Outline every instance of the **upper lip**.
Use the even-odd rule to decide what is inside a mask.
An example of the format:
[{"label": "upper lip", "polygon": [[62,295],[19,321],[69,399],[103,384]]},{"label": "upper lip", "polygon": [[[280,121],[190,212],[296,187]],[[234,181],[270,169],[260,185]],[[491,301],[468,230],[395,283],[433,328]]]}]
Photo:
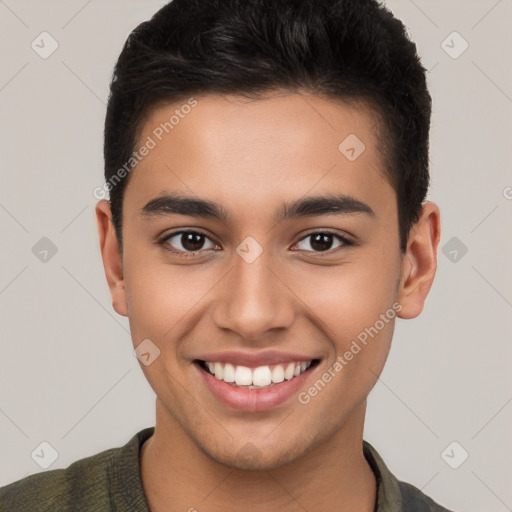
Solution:
[{"label": "upper lip", "polygon": [[215,362],[230,363],[234,365],[239,365],[249,367],[256,367],[274,364],[296,362],[306,362],[319,358],[307,355],[289,352],[285,352],[273,350],[268,350],[257,352],[249,352],[233,351],[227,351],[204,353],[194,359],[210,362]]}]

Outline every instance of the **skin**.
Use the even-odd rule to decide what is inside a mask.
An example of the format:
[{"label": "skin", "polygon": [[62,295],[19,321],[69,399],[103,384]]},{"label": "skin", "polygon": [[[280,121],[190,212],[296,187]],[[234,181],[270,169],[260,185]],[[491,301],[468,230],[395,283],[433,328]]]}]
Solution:
[{"label": "skin", "polygon": [[[391,321],[305,406],[294,396],[276,408],[263,412],[241,412],[220,403],[200,380],[192,360],[205,351],[238,350],[256,352],[270,348],[307,354],[320,359],[301,391],[306,390],[345,353],[361,331],[372,325],[395,303],[401,304],[400,318],[413,318],[420,314],[434,277],[441,222],[437,205],[424,203],[420,220],[412,228],[404,254],[399,249],[398,218],[395,192],[386,179],[377,145],[376,118],[370,110],[311,95],[276,93],[254,101],[234,96],[197,95],[198,104],[133,170],[123,198],[123,257],[119,252],[108,201],[98,201],[96,212],[103,263],[115,311],[129,318],[134,348],[148,337],[160,350],[160,356],[142,370],[156,393],[156,432],[143,446],[141,460],[143,486],[152,512],[193,510],[215,512],[243,509],[253,511],[374,511],[377,482],[361,451],[367,397],[382,370],[390,347],[395,320]],[[283,204],[311,195],[342,193],[369,205],[375,214],[353,213],[308,216],[276,223],[273,216]],[[143,219],[140,208],[163,192],[178,192],[215,201],[231,215],[228,221],[173,214]],[[173,253],[154,242],[180,228],[195,228],[205,233],[204,248],[189,257]],[[144,120],[141,143],[181,105],[175,104],[154,108]],[[367,149],[352,163],[337,148],[350,133],[363,141]],[[249,264],[236,253],[237,246],[250,235],[264,248],[258,259]],[[324,230],[347,237],[351,245],[341,244],[334,236],[329,251],[319,251],[308,235]],[[166,245],[184,251],[178,236]]]}]

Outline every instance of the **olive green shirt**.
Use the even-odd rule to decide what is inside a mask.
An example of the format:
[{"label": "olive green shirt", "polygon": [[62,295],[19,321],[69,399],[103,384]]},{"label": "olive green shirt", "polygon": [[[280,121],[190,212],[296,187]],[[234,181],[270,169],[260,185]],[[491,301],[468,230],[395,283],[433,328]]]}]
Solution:
[{"label": "olive green shirt", "polygon": [[[67,511],[96,512],[150,512],[142,485],[140,465],[140,450],[143,444],[154,433],[154,427],[149,427],[139,432],[123,447],[110,449],[75,462],[65,469],[57,469],[28,476],[20,480],[0,488],[0,512],[62,512]],[[364,440],[363,448],[364,454],[376,477],[378,485],[376,512],[449,512],[411,485],[398,481],[390,472],[374,448]]]}]

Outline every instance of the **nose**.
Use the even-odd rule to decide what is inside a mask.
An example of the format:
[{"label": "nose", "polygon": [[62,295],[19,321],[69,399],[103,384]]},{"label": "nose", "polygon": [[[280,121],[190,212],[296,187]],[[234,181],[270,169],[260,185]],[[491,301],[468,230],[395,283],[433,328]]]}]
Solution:
[{"label": "nose", "polygon": [[237,257],[232,270],[227,275],[214,309],[213,318],[217,326],[222,329],[228,329],[249,340],[262,339],[268,331],[289,328],[294,318],[293,295],[278,275],[278,271],[271,268],[264,253],[255,261],[248,263],[241,258]]}]

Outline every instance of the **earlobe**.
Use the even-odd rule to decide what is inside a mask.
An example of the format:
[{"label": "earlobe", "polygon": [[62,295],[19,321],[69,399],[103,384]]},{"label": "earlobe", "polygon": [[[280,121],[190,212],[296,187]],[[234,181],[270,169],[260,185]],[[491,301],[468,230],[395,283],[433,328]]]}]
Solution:
[{"label": "earlobe", "polygon": [[105,200],[100,200],[95,207],[100,247],[105,273],[112,299],[112,304],[115,311],[122,316],[127,316],[127,309],[122,260],[113,224],[111,220],[112,216],[109,202]]},{"label": "earlobe", "polygon": [[412,228],[409,235],[406,251],[402,261],[401,278],[399,287],[398,300],[402,306],[399,317],[408,319],[417,317],[423,309],[424,303],[429,292],[434,278],[437,266],[437,252],[440,236],[440,215],[439,208],[434,203],[426,202],[422,208],[422,212],[418,221]]}]

